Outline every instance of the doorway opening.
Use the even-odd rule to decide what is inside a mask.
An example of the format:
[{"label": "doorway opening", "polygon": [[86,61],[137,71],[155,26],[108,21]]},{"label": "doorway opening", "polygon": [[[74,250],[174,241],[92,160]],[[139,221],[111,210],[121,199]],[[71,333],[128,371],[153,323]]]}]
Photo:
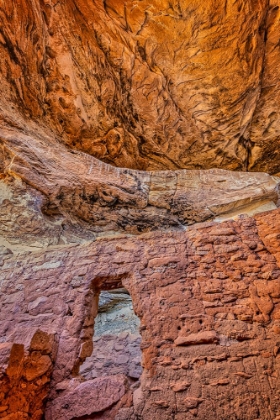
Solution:
[{"label": "doorway opening", "polygon": [[140,347],[141,341],[141,337],[139,331],[140,322],[133,310],[132,300],[128,291],[124,288],[117,288],[110,290],[102,290],[99,297],[98,313],[95,319],[93,342],[93,351],[91,356],[87,358],[80,368],[80,374],[87,380],[89,380],[110,375],[125,374],[131,382],[138,381],[142,373],[141,360],[141,351]]}]

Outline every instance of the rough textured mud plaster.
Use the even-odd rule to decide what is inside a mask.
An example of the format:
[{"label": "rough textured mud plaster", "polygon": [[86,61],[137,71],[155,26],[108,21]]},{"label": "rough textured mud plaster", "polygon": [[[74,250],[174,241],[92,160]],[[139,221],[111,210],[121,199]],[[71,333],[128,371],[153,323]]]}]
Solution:
[{"label": "rough textured mud plaster", "polygon": [[112,0],[41,0],[1,0],[0,5],[0,63],[1,85],[0,113],[2,122],[18,126],[18,112],[29,122],[31,118],[37,125],[46,126],[69,146],[86,152],[117,166],[149,170],[186,168],[193,169],[220,167],[228,169],[279,172],[279,0],[211,0],[204,2],[193,0],[118,1]]},{"label": "rough textured mud plaster", "polygon": [[[8,360],[10,343],[15,343],[30,354],[37,349],[36,358],[45,353],[54,368],[46,412],[46,419],[73,419],[98,413],[99,418],[134,419],[170,418],[179,419],[215,419],[220,418],[237,419],[276,419],[279,414],[280,309],[279,226],[279,210],[259,214],[255,218],[245,217],[235,221],[208,224],[177,233],[151,233],[138,237],[105,239],[80,245],[55,247],[46,251],[4,255],[1,273],[1,335]],[[111,376],[80,382],[77,368],[92,351],[92,329],[97,310],[98,290],[120,287],[122,283],[131,292],[135,312],[141,321],[142,346],[144,371],[141,380],[141,386],[132,395],[125,375]],[[24,367],[16,379],[19,383],[16,406],[12,396],[6,391],[9,369],[4,367],[1,381],[2,417],[25,413],[32,417],[34,408],[25,397],[26,387],[35,386],[38,376],[49,377],[44,371],[28,376],[28,369]],[[41,330],[49,337],[56,333],[58,345],[56,356],[51,359],[40,343],[38,348],[32,345],[32,338]],[[11,350],[9,363],[16,369],[22,362],[14,357]]]}]

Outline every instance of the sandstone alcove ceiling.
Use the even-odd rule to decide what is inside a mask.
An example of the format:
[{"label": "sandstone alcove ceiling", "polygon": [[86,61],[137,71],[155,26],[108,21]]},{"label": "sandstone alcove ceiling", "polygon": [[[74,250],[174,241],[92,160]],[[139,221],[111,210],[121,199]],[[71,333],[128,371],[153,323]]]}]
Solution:
[{"label": "sandstone alcove ceiling", "polygon": [[[218,420],[278,420],[280,416],[280,308],[279,177],[280,171],[279,138],[280,23],[279,0],[71,0],[0,0],[0,377],[0,419],[9,420]],[[119,300],[112,290],[120,288],[128,290],[130,310],[121,305],[121,318],[108,308],[106,324],[98,306],[100,291],[111,301]],[[124,317],[133,331],[127,331]],[[132,321],[131,304],[135,313]]]},{"label": "sandstone alcove ceiling", "polygon": [[247,171],[262,171],[274,174],[279,172],[279,53],[279,0],[224,1],[164,0],[147,1],[83,0],[12,0],[0,3],[0,56],[1,88],[0,111],[3,122],[14,125],[18,124],[17,112],[24,116],[27,125],[30,120],[51,130],[53,135],[72,148],[81,150],[113,165],[145,170],[168,169],[200,169],[219,168]]}]

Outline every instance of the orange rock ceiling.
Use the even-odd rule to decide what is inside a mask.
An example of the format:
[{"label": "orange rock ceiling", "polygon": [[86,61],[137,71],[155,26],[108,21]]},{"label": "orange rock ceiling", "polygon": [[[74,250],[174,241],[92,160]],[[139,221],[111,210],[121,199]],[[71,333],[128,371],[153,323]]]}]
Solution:
[{"label": "orange rock ceiling", "polygon": [[279,89],[280,63],[279,36],[279,0],[225,0],[201,1],[189,0],[125,1],[107,0],[103,1],[77,0],[16,0],[7,2],[0,0],[0,38],[1,112],[2,118],[16,124],[18,112],[39,125],[48,127],[58,137],[71,147],[79,149],[117,166],[148,170],[216,167],[236,170],[265,171],[271,173],[279,173]]}]

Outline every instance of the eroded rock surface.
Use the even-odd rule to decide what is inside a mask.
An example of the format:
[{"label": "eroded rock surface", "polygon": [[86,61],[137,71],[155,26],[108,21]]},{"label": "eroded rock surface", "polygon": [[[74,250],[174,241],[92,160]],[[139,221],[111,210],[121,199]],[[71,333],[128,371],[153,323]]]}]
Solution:
[{"label": "eroded rock surface", "polygon": [[0,111],[2,124],[20,126],[19,115],[51,129],[54,136],[61,138],[69,146],[86,152],[117,166],[148,170],[185,168],[196,169],[218,167],[228,169],[279,172],[279,14],[279,0],[221,0],[202,2],[191,0],[122,1],[60,0],[0,2],[0,60],[1,88]]},{"label": "eroded rock surface", "polygon": [[6,242],[20,245],[24,234],[26,246],[44,247],[61,243],[77,243],[110,233],[121,232],[132,234],[159,229],[184,229],[187,225],[213,219],[227,212],[246,213],[246,207],[253,205],[257,208],[270,202],[277,203],[279,178],[270,176],[264,173],[252,173],[234,172],[216,169],[209,170],[144,172],[117,168],[103,163],[91,156],[81,152],[72,152],[44,131],[27,135],[18,130],[5,128],[0,130],[0,155],[2,162],[0,186],[2,195],[1,206],[4,225],[1,234]]}]

